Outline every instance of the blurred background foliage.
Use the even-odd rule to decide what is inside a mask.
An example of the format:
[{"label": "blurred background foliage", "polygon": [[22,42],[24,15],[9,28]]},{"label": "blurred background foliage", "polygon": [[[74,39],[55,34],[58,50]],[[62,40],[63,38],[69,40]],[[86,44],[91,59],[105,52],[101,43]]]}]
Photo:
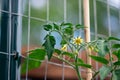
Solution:
[{"label": "blurred background foliage", "polygon": [[[42,25],[46,24],[48,22],[56,22],[60,23],[64,21],[73,23],[74,24],[79,24],[77,23],[83,24],[83,0],[66,0],[66,6],[64,6],[64,0],[49,0],[49,4],[48,6],[49,12],[47,9],[47,0],[31,0],[30,9],[30,17],[31,15],[30,22],[30,44],[33,45],[37,45],[39,46],[43,40],[43,36],[45,36],[45,33],[42,28]],[[109,0],[110,12],[110,23],[111,31],[109,32],[108,17],[107,6],[108,8],[107,1],[108,0],[95,0],[96,2],[96,8],[94,5],[94,0],[90,0],[90,12],[91,30],[91,35],[92,39],[95,39],[95,19],[96,17],[97,26],[97,36],[100,37],[104,37],[109,36],[109,33],[111,32],[111,35],[116,37],[120,37],[120,32],[119,34],[120,26],[119,28],[120,22],[120,9],[119,0]],[[28,19],[27,17],[23,17],[22,20],[22,40],[23,45],[26,45],[28,40],[27,41],[28,31]],[[27,16],[28,16],[28,0],[23,0],[23,14]],[[66,7],[66,20],[64,17],[64,7]],[[85,34],[81,32],[80,36]],[[96,16],[95,16],[94,12],[96,12]],[[59,36],[58,39],[59,41]],[[56,36],[58,36],[57,34]]]}]

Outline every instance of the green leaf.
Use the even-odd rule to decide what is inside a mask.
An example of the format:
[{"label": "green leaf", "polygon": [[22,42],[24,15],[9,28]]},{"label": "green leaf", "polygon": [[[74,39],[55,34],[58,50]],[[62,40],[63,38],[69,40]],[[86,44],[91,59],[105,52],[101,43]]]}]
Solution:
[{"label": "green leaf", "polygon": [[106,42],[103,40],[99,40],[97,43],[98,55],[102,57],[103,57],[107,54],[109,53],[108,45],[107,42]]},{"label": "green leaf", "polygon": [[54,36],[48,35],[46,35],[44,44],[42,45],[44,46],[47,53],[48,59],[49,60],[50,60],[54,51],[54,47],[56,43]]},{"label": "green leaf", "polygon": [[73,28],[72,27],[68,27],[64,29],[63,33],[64,33],[68,35],[73,35]]},{"label": "green leaf", "polygon": [[[31,70],[37,68],[41,65],[41,62],[40,61],[45,59],[45,57],[46,53],[44,49],[37,49],[30,51],[29,57],[25,59],[24,63],[22,64],[21,71],[22,74],[26,72],[27,62],[28,59],[28,70]],[[32,60],[33,59],[35,60]],[[38,61],[35,61],[36,60]]]},{"label": "green leaf", "polygon": [[91,68],[92,66],[88,64],[82,63],[78,64],[80,63],[76,64],[74,65],[76,65],[87,68]]},{"label": "green leaf", "polygon": [[68,57],[74,58],[74,54],[69,52],[64,52],[61,54],[65,55],[70,56]]},{"label": "green leaf", "polygon": [[77,62],[78,60],[78,63],[84,63],[84,61],[80,58],[78,58]]},{"label": "green leaf", "polygon": [[107,75],[108,77],[108,75],[112,69],[111,67],[106,66],[102,66],[99,71],[101,72],[99,72],[100,76],[100,80],[104,80]]},{"label": "green leaf", "polygon": [[113,40],[120,41],[120,39],[115,37],[109,37],[108,40]]},{"label": "green leaf", "polygon": [[[62,55],[64,55],[68,56],[72,58],[74,58],[75,55],[73,53],[69,52],[63,52]],[[84,62],[81,58],[77,58],[78,63],[84,63]]]},{"label": "green leaf", "polygon": [[44,25],[44,30],[48,31],[52,30],[52,26],[48,24],[49,25]]},{"label": "green leaf", "polygon": [[112,80],[120,80],[120,69],[116,69],[118,70],[113,71],[113,76]]},{"label": "green leaf", "polygon": [[118,58],[119,61],[120,59],[120,49],[117,50],[112,53]]},{"label": "green leaf", "polygon": [[62,26],[64,25],[64,22],[63,22],[59,25]]},{"label": "green leaf", "polygon": [[106,65],[110,62],[107,60],[108,59],[102,58],[104,57],[90,55],[90,57],[94,60]]},{"label": "green leaf", "polygon": [[120,48],[120,44],[115,44],[111,47],[114,48]]},{"label": "green leaf", "polygon": [[67,45],[67,42],[66,41],[62,39],[60,43],[63,47],[66,43]]},{"label": "green leaf", "polygon": [[76,29],[85,28],[84,25],[78,24],[75,26]]},{"label": "green leaf", "polygon": [[117,61],[112,64],[116,65],[120,65],[120,61]]},{"label": "green leaf", "polygon": [[60,26],[54,23],[53,22],[54,28],[54,29],[59,30]]},{"label": "green leaf", "polygon": [[56,52],[59,56],[62,52],[60,51],[62,50],[56,49],[53,51]]},{"label": "green leaf", "polygon": [[64,22],[60,25],[63,26],[72,26],[72,24],[70,23],[64,23]]}]

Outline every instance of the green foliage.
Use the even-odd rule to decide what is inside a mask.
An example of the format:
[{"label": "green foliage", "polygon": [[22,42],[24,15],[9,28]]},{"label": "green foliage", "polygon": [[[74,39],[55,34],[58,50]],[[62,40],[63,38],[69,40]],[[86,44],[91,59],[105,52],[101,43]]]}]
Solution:
[{"label": "green foliage", "polygon": [[84,63],[84,62],[81,58],[77,58],[78,63]]},{"label": "green foliage", "polygon": [[120,39],[115,37],[109,37],[108,40],[111,40],[120,41]]},{"label": "green foliage", "polygon": [[103,64],[107,65],[109,62],[107,59],[103,58],[104,57],[90,55],[90,57],[94,60]]},{"label": "green foliage", "polygon": [[87,68],[92,68],[92,66],[88,64],[82,63],[80,63],[75,65]]},{"label": "green foliage", "polygon": [[111,47],[114,48],[118,48],[116,49],[120,48],[120,44],[115,44]]},{"label": "green foliage", "polygon": [[99,71],[101,72],[99,72],[100,74],[100,79],[103,80],[105,79],[105,76],[106,78],[112,69],[111,67],[107,66],[102,66]]},{"label": "green foliage", "polygon": [[52,26],[48,24],[49,25],[44,25],[44,30],[48,31],[52,30]]},{"label": "green foliage", "polygon": [[63,29],[63,33],[70,36],[73,34],[73,29],[70,25],[70,27],[67,27]]},{"label": "green foliage", "polygon": [[57,49],[53,49],[55,50],[53,51],[59,55],[62,53],[61,50]]},{"label": "green foliage", "polygon": [[117,65],[119,66],[120,65],[120,61],[117,61],[112,64]]},{"label": "green foliage", "polygon": [[115,71],[114,69],[113,76],[112,80],[120,80],[120,69],[116,69]]},{"label": "green foliage", "polygon": [[66,40],[64,40],[62,39],[60,44],[63,46],[63,45],[67,44]]},{"label": "green foliage", "polygon": [[55,30],[59,30],[60,28],[60,26],[54,23],[53,22],[54,28]]},{"label": "green foliage", "polygon": [[113,51],[113,55],[115,55],[118,59],[119,61],[120,59],[120,49]]},{"label": "green foliage", "polygon": [[54,51],[54,47],[56,43],[55,40],[54,36],[48,35],[46,35],[45,39],[44,37],[45,41],[43,45],[44,46],[47,53],[48,59],[49,60],[50,60]]},{"label": "green foliage", "polygon": [[[75,55],[73,53],[69,52],[62,51],[58,49],[53,50],[56,52],[54,53],[57,53],[59,55],[63,55],[68,56],[73,59],[74,59]],[[77,58],[77,62],[78,61],[77,63],[85,63],[84,62],[81,58]]]},{"label": "green foliage", "polygon": [[65,55],[70,57],[74,57],[74,54],[73,54],[69,52],[62,51],[58,49],[55,49],[55,52],[59,55]]},{"label": "green foliage", "polygon": [[28,70],[35,69],[33,68],[38,68],[40,66],[41,62],[41,60],[44,60],[45,58],[46,53],[44,49],[37,49],[30,51],[30,52],[29,56],[25,59],[23,64],[22,65],[21,71],[22,69],[21,73],[25,73],[26,71],[27,65],[28,63]]},{"label": "green foliage", "polygon": [[66,27],[66,26],[71,27],[74,25],[71,23],[63,23],[65,22],[61,23],[61,26]]},{"label": "green foliage", "polygon": [[64,55],[68,56],[72,58],[74,58],[75,55],[73,53],[67,52],[63,52],[62,55]]},{"label": "green foliage", "polygon": [[[80,38],[74,38],[74,34],[76,30],[82,29],[86,28],[83,25],[79,24],[74,25],[70,23],[64,23],[64,22],[60,24],[55,23],[44,25],[44,30],[47,31],[48,34],[45,36],[44,40],[45,40],[42,46],[42,49],[36,49],[28,52],[30,53],[28,58],[25,61],[22,66],[22,72],[23,74],[26,70],[26,65],[28,62],[28,70],[30,70],[39,67],[41,63],[40,61],[35,61],[30,58],[33,58],[39,60],[44,60],[45,56],[47,56],[49,61],[52,57],[53,57],[66,63],[70,66],[76,70],[78,77],[79,80],[83,79],[82,78],[81,75],[79,71],[79,67],[90,68],[88,69],[94,70],[94,74],[93,78],[94,78],[98,75],[100,75],[100,79],[103,80],[107,77],[110,72],[112,74],[111,79],[115,80],[119,80],[119,76],[118,78],[120,71],[119,69],[120,65],[120,45],[119,43],[115,43],[111,44],[111,41],[120,41],[120,39],[119,38],[111,37],[107,38],[109,39],[99,39],[89,42],[82,41],[81,37],[78,36],[76,36]],[[82,53],[83,50],[88,50],[87,48],[91,49],[93,51],[98,53],[98,55],[94,56],[95,55],[90,55],[87,57],[91,57],[93,60],[102,64],[102,67],[97,71],[96,72],[94,68],[92,65],[88,64],[87,64],[80,58],[79,57],[79,53]],[[61,37],[62,38],[60,44],[62,47],[61,49],[57,49],[55,48],[56,42],[55,38],[52,34],[52,32],[54,32],[58,33]],[[113,60],[112,54],[116,56],[117,57],[116,61]],[[108,53],[109,59],[105,57]],[[63,58],[64,55],[66,57],[70,59],[67,59]],[[54,55],[54,53],[57,53],[57,55]]]},{"label": "green foliage", "polygon": [[104,41],[106,40],[98,40],[97,42],[98,54],[99,56],[103,57],[110,52],[109,51],[107,44],[108,46],[107,42]]},{"label": "green foliage", "polygon": [[82,29],[80,28],[84,29],[86,27],[82,26],[84,25],[78,24],[74,27],[77,29]]}]

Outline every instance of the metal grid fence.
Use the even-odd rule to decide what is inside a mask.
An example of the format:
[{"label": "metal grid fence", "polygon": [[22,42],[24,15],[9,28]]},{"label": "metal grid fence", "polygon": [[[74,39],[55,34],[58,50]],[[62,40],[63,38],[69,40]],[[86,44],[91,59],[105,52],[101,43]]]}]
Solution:
[{"label": "metal grid fence", "polygon": [[[22,21],[22,17],[27,18],[28,23],[27,26],[28,26],[27,29],[28,30],[27,33],[27,50],[25,51],[29,51],[30,49],[31,44],[30,46],[31,29],[31,19],[34,20],[46,23],[51,22],[53,22],[50,19],[50,11],[49,6],[51,5],[49,5],[51,0],[46,0],[46,19],[39,18],[31,16],[31,0],[26,1],[22,0],[18,0],[18,12],[12,12],[12,0],[7,0],[9,1],[8,5],[9,3],[9,9],[7,10],[5,10],[1,8],[0,10],[0,14],[5,13],[7,13],[9,15],[9,19],[8,22],[9,20],[8,26],[9,26],[8,30],[9,34],[7,42],[8,43],[7,47],[8,45],[8,50],[7,52],[1,51],[0,50],[0,55],[8,55],[8,78],[5,80],[11,80],[10,76],[11,74],[10,75],[11,71],[10,73],[11,56],[13,56],[16,54],[11,53],[11,48],[12,42],[11,44],[12,34],[11,30],[12,28],[12,22],[11,18],[14,14],[15,15],[18,17],[18,25],[17,25],[18,27],[17,32],[18,30],[17,35],[18,33],[17,42],[16,40],[17,44],[17,51],[21,53],[21,47],[20,49],[21,43],[21,37],[19,36],[25,36],[23,35],[25,34],[21,35],[20,31],[21,33],[21,28],[22,24],[21,19]],[[94,14],[93,18],[94,20],[93,24],[94,26],[94,30],[95,31],[91,32],[91,36],[94,36],[94,39],[97,39],[99,37],[103,37],[112,36],[112,27],[114,27],[110,25],[112,24],[111,22],[111,12],[110,12],[112,8],[114,8],[119,11],[118,12],[119,16],[118,14],[119,20],[118,18],[119,22],[118,25],[120,25],[120,8],[111,7],[110,2],[110,0],[102,0],[104,1],[98,0],[92,0],[93,4],[89,6],[93,6],[93,16]],[[108,20],[107,19],[108,23],[107,21],[108,27],[108,35],[100,34],[98,32],[98,20],[97,15],[98,17],[97,13],[100,11],[97,11],[97,4],[95,3],[100,2],[101,2],[107,5],[106,10],[107,10],[106,13]],[[61,73],[62,80],[64,80],[64,69],[65,67],[72,68],[69,66],[65,65],[65,63],[61,64],[63,65],[57,63],[51,62],[47,60],[44,62],[46,63],[45,67],[45,71],[44,80],[47,80],[47,76],[48,64],[50,64],[62,67],[62,75]],[[78,17],[79,15],[78,19],[80,24],[83,24],[83,19],[82,14],[83,16],[82,6],[82,2],[84,1],[80,0],[76,0],[78,1]],[[68,0],[63,0],[63,7],[64,5],[63,10],[63,21],[67,22],[67,1],[70,1]],[[21,12],[25,10],[22,10],[25,5],[24,3],[25,1],[28,5],[27,4],[28,10],[28,15],[22,14],[25,12]],[[20,80],[20,71],[16,66],[16,80]],[[26,71],[25,80],[28,80],[28,66],[29,66],[28,64],[29,60],[28,59],[26,66],[27,64]],[[23,58],[26,58],[26,56],[24,56],[21,54],[19,55]],[[96,69],[98,69],[98,63],[96,63]],[[30,60],[38,61],[40,60],[32,59]],[[83,33],[83,31],[81,31],[80,35],[84,34]],[[2,2],[3,1],[5,0],[1,0],[1,4]],[[116,28],[120,29],[119,26]],[[98,80],[98,79],[99,78],[95,79]],[[1,25],[0,27],[2,27]],[[28,57],[28,54],[27,55]]]}]

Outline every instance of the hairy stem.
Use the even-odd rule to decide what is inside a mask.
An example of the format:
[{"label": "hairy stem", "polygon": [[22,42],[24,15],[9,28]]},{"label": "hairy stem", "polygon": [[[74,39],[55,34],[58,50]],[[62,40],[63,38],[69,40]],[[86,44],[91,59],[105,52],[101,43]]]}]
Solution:
[{"label": "hairy stem", "polygon": [[71,66],[71,67],[75,68],[75,66],[73,64],[66,60],[62,58],[58,57],[54,55],[53,56],[53,57],[59,59],[59,60],[64,62]]},{"label": "hairy stem", "polygon": [[[79,65],[75,65],[75,69],[77,73],[78,79],[81,80],[82,80],[81,75],[79,70],[79,66],[77,66]],[[78,62],[78,55],[76,55],[75,58],[75,63],[77,64]]]},{"label": "hairy stem", "polygon": [[62,38],[66,41],[71,50],[73,53],[73,48],[71,46],[69,41],[68,43],[68,39],[67,41],[66,38],[62,32],[57,30],[52,30],[52,33],[54,31],[59,33]]},{"label": "hairy stem", "polygon": [[78,65],[77,67],[76,65],[75,69],[77,73],[78,79],[81,80],[82,80],[79,69]]}]

